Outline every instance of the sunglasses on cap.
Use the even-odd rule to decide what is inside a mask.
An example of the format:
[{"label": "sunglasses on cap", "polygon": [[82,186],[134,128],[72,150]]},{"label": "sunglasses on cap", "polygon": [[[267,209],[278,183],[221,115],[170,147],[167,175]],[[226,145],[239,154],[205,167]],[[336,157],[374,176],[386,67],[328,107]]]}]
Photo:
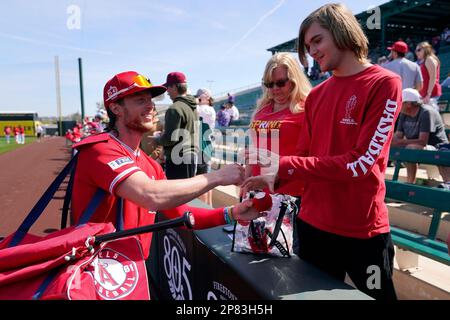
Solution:
[{"label": "sunglasses on cap", "polygon": [[152,83],[147,78],[142,75],[138,74],[140,75],[136,75],[133,79],[134,83],[140,87],[152,87]]},{"label": "sunglasses on cap", "polygon": [[274,85],[280,88],[284,87],[288,81],[291,81],[288,79],[283,79],[273,82],[263,82],[263,85],[267,88],[271,89],[275,86]]}]

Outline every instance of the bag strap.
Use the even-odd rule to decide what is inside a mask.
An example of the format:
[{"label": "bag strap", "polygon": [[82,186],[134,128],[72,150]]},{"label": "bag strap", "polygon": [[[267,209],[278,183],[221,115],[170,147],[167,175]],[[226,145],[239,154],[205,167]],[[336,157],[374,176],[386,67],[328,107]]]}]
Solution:
[{"label": "bag strap", "polygon": [[82,214],[76,225],[77,226],[83,225],[90,221],[90,220],[100,204],[106,193],[103,189],[99,188],[98,188],[95,193],[84,212]]},{"label": "bag strap", "polygon": [[[98,188],[90,202],[78,221],[77,226],[83,225],[89,222],[95,212],[102,201],[107,192],[100,188]],[[115,227],[117,232],[123,230],[123,199],[119,197],[117,199],[116,222]]]},{"label": "bag strap", "polygon": [[[66,228],[70,202],[71,202],[71,198],[72,194],[74,179],[76,167],[76,162],[71,173],[66,192],[64,199],[61,220],[61,229],[62,229]],[[78,153],[74,156],[78,157]]]},{"label": "bag strap", "polygon": [[280,231],[282,224],[282,222],[288,207],[286,203],[282,201],[280,211],[275,225],[269,246],[270,247],[272,247],[274,245]]},{"label": "bag strap", "polygon": [[124,222],[123,221],[123,200],[122,198],[118,198],[117,202],[116,217],[116,231],[122,231]]},{"label": "bag strap", "polygon": [[8,247],[13,247],[20,243],[23,239],[31,227],[37,220],[45,209],[51,200],[68,173],[74,170],[78,157],[76,154],[63,169],[54,180],[29,213],[17,230],[8,245]]},{"label": "bag strap", "polygon": [[[280,252],[284,257],[290,257],[289,251],[289,247],[285,248],[277,239],[274,243],[274,245]],[[287,244],[287,241],[284,233],[282,229],[280,230],[286,244]],[[267,228],[266,230],[268,236],[272,238],[273,235],[272,234]]]},{"label": "bag strap", "polygon": [[[71,176],[64,200],[63,209],[63,213],[61,223],[61,229],[65,229],[67,221],[68,211],[71,198],[76,165],[79,153],[77,153],[61,171],[35,205],[14,234],[13,238],[12,238],[7,247],[13,247],[18,245],[23,239],[33,225],[41,215],[65,178],[71,172]],[[77,226],[85,224],[90,220],[100,204],[106,193],[103,189],[98,188],[90,202],[78,221]],[[123,199],[118,198],[116,229],[119,231],[123,229]]]},{"label": "bag strap", "polygon": [[[233,234],[232,243],[231,252],[234,252],[235,245],[236,231],[237,226],[237,222],[235,219],[233,229]],[[239,201],[239,203],[241,203],[243,199],[243,196],[240,196]]]}]

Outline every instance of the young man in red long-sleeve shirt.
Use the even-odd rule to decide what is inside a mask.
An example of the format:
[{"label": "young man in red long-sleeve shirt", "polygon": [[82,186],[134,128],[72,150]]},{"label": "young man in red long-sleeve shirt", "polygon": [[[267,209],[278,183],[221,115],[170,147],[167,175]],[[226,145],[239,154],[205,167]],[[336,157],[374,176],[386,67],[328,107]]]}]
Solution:
[{"label": "young man in red long-sleeve shirt", "polygon": [[368,51],[368,41],[356,19],[348,9],[338,4],[327,4],[310,14],[302,23],[299,33],[299,58],[305,64],[307,51],[320,66],[322,71],[333,71],[333,76],[313,89],[305,101],[305,122],[299,138],[297,155],[282,157],[277,162],[277,175],[249,178],[243,185],[244,190],[263,187],[273,188],[278,179],[299,179],[305,183],[305,187],[298,221],[299,255],[302,259],[312,262],[338,278],[344,279],[346,272],[358,289],[377,299],[397,299],[392,279],[394,250],[390,234],[387,208],[384,202],[385,192],[385,174],[394,125],[401,106],[401,79],[394,73],[372,64],[366,59]]}]

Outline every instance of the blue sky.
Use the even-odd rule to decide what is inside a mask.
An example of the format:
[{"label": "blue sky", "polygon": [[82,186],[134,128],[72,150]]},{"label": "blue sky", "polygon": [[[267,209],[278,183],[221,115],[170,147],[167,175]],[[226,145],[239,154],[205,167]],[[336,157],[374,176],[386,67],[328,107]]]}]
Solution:
[{"label": "blue sky", "polygon": [[[62,114],[67,115],[80,111],[80,101],[77,57],[83,58],[83,73],[85,108],[86,115],[95,115],[96,103],[102,100],[102,92],[105,82],[115,74],[122,71],[135,70],[149,77],[154,84],[162,84],[170,71],[181,71],[187,75],[189,87],[195,93],[199,87],[209,88],[215,94],[260,82],[264,67],[271,54],[266,49],[296,37],[301,21],[312,11],[328,1],[270,0],[191,0],[187,1],[133,0],[85,0],[79,1],[50,0],[20,1],[2,1],[0,25],[0,85],[2,97],[0,104],[0,110],[36,110],[40,116],[56,116],[56,103],[54,57],[59,56],[61,81]],[[353,0],[344,2],[355,14],[386,2],[386,0]],[[81,12],[78,21],[76,11],[71,11],[72,5]]]}]

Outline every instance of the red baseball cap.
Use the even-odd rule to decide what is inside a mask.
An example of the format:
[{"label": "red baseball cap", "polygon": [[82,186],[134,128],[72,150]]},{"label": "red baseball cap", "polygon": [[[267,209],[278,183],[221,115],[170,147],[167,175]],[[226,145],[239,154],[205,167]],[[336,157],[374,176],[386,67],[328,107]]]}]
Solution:
[{"label": "red baseball cap", "polygon": [[393,50],[402,53],[407,53],[409,50],[408,46],[405,42],[401,41],[396,41],[392,46],[387,48],[389,50]]},{"label": "red baseball cap", "polygon": [[166,87],[170,86],[174,84],[182,83],[186,83],[187,81],[186,77],[183,73],[179,72],[172,72],[167,75],[166,83],[162,85],[165,87]]},{"label": "red baseball cap", "polygon": [[108,81],[104,87],[104,100],[105,108],[108,108],[110,104],[128,95],[143,91],[148,90],[150,94],[154,97],[158,96],[164,93],[168,89],[163,86],[153,86],[149,79],[142,75],[134,71],[128,71],[117,74],[112,78]]}]

